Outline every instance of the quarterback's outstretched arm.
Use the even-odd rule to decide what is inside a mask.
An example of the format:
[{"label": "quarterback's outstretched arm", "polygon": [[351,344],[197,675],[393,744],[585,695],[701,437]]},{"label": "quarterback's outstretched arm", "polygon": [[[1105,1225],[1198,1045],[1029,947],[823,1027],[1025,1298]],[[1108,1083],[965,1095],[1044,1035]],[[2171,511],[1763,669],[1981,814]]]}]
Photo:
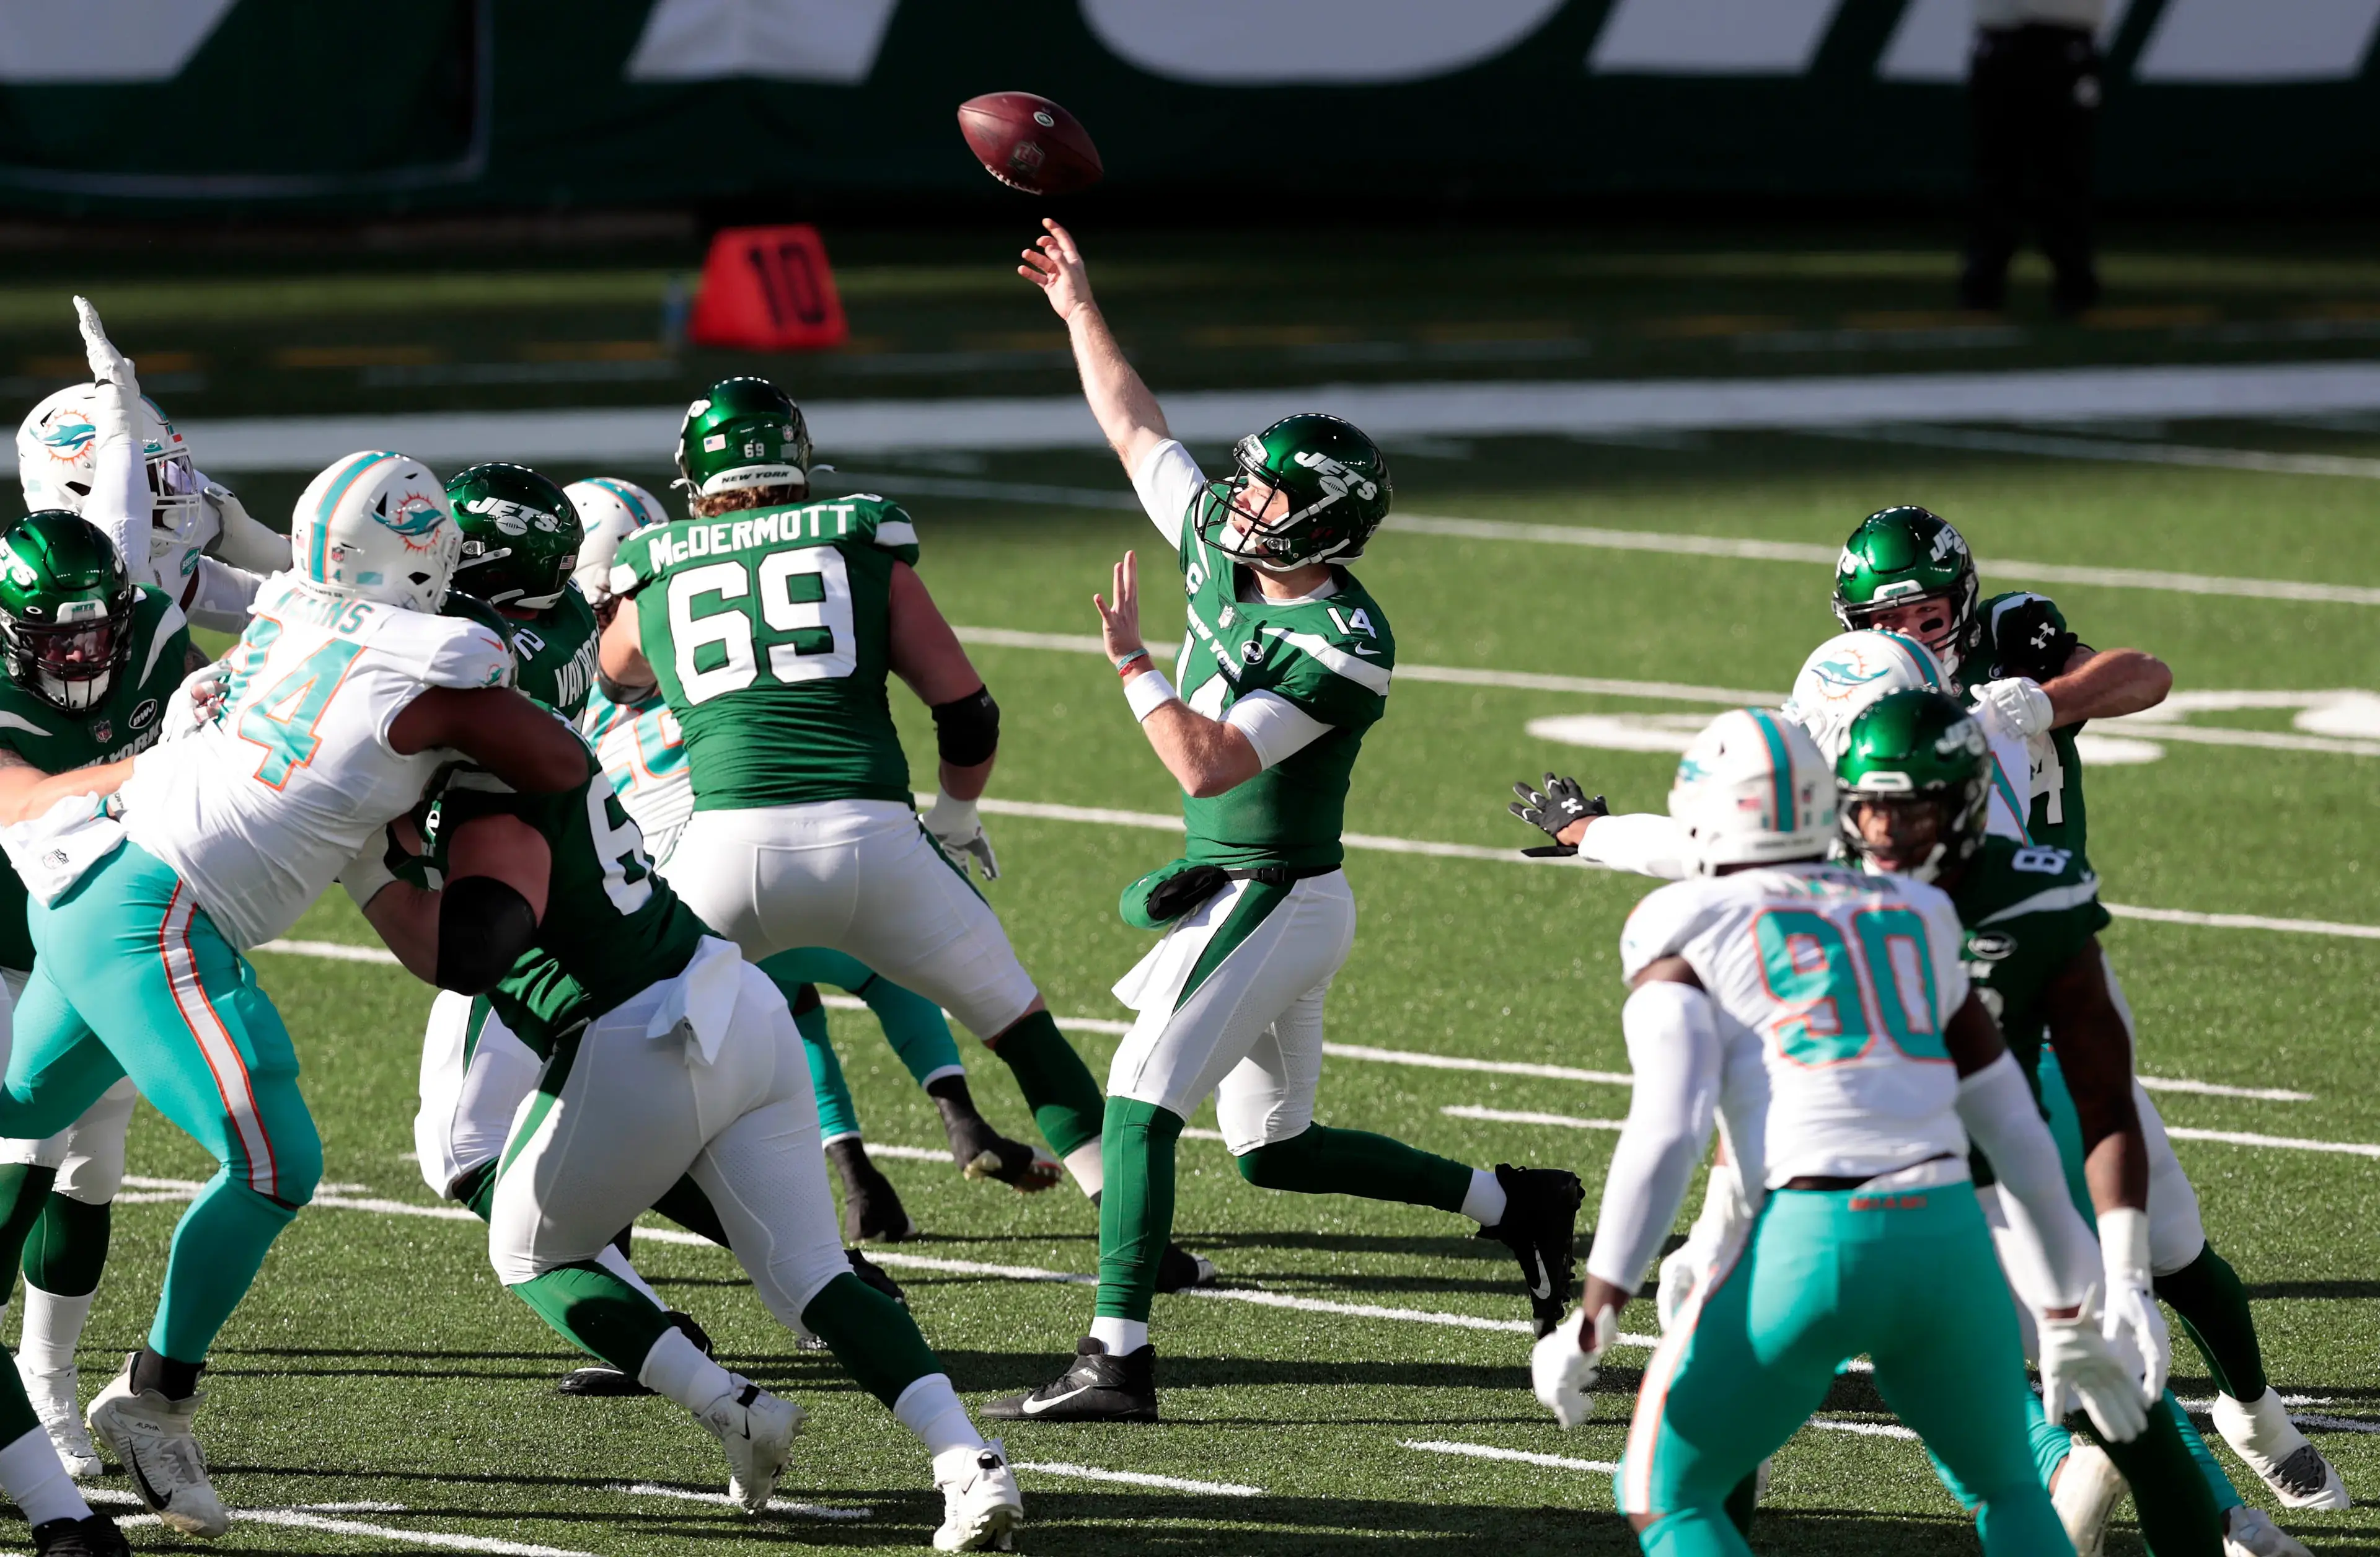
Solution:
[{"label": "quarterback's outstretched arm", "polygon": [[1094,299],[1082,256],[1070,233],[1053,220],[1044,219],[1045,233],[1034,248],[1024,250],[1019,274],[1041,287],[1052,309],[1065,323],[1087,404],[1103,433],[1129,475],[1136,479],[1150,451],[1171,437],[1161,407],[1122,352]]},{"label": "quarterback's outstretched arm", "polygon": [[2053,711],[2053,728],[2092,720],[2113,718],[2143,712],[2163,702],[2172,687],[2172,671],[2161,659],[2140,649],[2123,648],[2100,651],[2078,645],[2060,674],[2042,686]]}]

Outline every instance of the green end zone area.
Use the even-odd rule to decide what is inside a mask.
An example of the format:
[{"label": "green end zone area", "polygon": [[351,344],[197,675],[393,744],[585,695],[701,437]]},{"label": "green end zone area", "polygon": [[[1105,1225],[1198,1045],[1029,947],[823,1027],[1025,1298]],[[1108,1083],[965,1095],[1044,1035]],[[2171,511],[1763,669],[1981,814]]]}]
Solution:
[{"label": "green end zone area", "polygon": [[[334,1188],[287,1234],[216,1352],[202,1433],[227,1502],[298,1512],[314,1525],[236,1524],[225,1550],[390,1552],[466,1537],[482,1551],[676,1554],[754,1546],[858,1549],[920,1544],[940,1516],[920,1452],[825,1358],[795,1350],[722,1253],[645,1237],[638,1258],[667,1299],[701,1319],[730,1365],[795,1396],[813,1416],[780,1497],[811,1506],[747,1522],[712,1500],[725,1480],[713,1442],[662,1402],[560,1400],[551,1382],[579,1360],[493,1282],[478,1223],[437,1218],[408,1153],[425,990],[390,967],[260,952],[255,962],[297,1035]],[[1342,1552],[1379,1544],[1534,1553],[1634,1551],[1598,1466],[1618,1457],[1642,1349],[1614,1352],[1589,1427],[1559,1433],[1527,1393],[1525,1307],[1508,1256],[1443,1214],[1248,1188],[1216,1141],[1185,1139],[1177,1234],[1243,1295],[1401,1313],[1402,1317],[1186,1295],[1157,1303],[1165,1424],[1128,1429],[1018,1425],[1007,1440],[1027,1494],[1026,1551]],[[1358,772],[1350,828],[1368,836],[1512,851],[1532,840],[1502,809],[1510,781],[1559,767],[1630,810],[1661,806],[1673,756],[1560,744],[1528,731],[1537,719],[1708,715],[1718,702],[1423,680],[1417,667],[1784,691],[1806,651],[1832,631],[1824,565],[1390,532],[1360,569],[1394,620],[1402,673]],[[2272,1375],[2359,1496],[2380,1497],[2380,1087],[2371,1077],[2380,939],[2121,918],[2105,938],[2139,1018],[2145,1076],[2304,1099],[2161,1089],[2158,1105],[2178,1129],[2362,1147],[2360,1153],[2182,1137],[2213,1239],[2250,1284]],[[1510,440],[1396,457],[1402,513],[1832,545],[1874,506],[1926,501],[1964,528],[1994,588],[1993,560],[2380,586],[2371,480],[2046,459],[1749,433],[1664,447]],[[1615,939],[1648,883],[1561,866],[1357,848],[1347,866],[1363,914],[1354,952],[1330,999],[1332,1042],[1481,1062],[1624,1072]],[[2156,758],[2093,771],[2093,850],[2108,900],[2155,909],[2376,925],[2373,737],[2311,736],[2288,706],[2192,711],[2184,727],[2255,732],[2297,746],[2155,740]],[[901,1263],[895,1257],[1079,1275],[1095,1265],[1093,1215],[1070,1186],[1028,1199],[925,1160],[880,1158],[929,1238],[885,1251],[925,1328],[970,1400],[1044,1382],[1089,1319],[1087,1288]],[[2087,641],[2165,655],[2183,693],[2380,690],[2380,608],[2081,583],[2047,585]],[[1472,1162],[1568,1165],[1599,1193],[1626,1089],[1603,1082],[1337,1058],[1328,1064],[1318,1113]],[[1974,1538],[1866,1382],[1850,1377],[1781,1454],[1754,1539],[1762,1552],[1968,1553]],[[1161,829],[996,812],[987,818],[1007,874],[986,889],[1058,1014],[1119,1022],[1109,988],[1148,944],[1115,917],[1119,888],[1172,853]],[[953,623],[1021,634],[1090,635],[1089,598],[1124,546],[1162,553],[1130,513],[917,496],[925,577]],[[996,800],[1163,815],[1174,800],[1096,654],[985,645],[974,651],[1004,712]],[[180,1190],[136,1186],[82,1358],[89,1390],[140,1339]],[[872,1141],[934,1149],[939,1123],[861,1012],[832,1019]],[[1086,456],[989,460],[915,476],[1125,492],[1112,463]],[[2368,436],[2239,425],[2169,432],[2180,443],[2371,453]],[[200,1179],[211,1166],[144,1109],[132,1167],[148,1181]],[[2281,1519],[2316,1551],[2380,1550],[2380,1516],[2363,1509]],[[978,1100],[1012,1134],[1031,1126],[1003,1068],[968,1045]],[[293,936],[362,944],[370,935],[336,893]],[[2175,1388],[2202,1404],[2214,1387],[2177,1325]],[[930,724],[894,694],[917,774],[930,773]],[[1152,637],[1180,629],[1161,568],[1147,580]],[[254,481],[250,506],[277,513],[298,484]],[[1112,1033],[1072,1032],[1100,1071]],[[1621,1329],[1652,1332],[1651,1303],[1638,1302]],[[2127,1514],[2108,1550],[2139,1552]]]}]

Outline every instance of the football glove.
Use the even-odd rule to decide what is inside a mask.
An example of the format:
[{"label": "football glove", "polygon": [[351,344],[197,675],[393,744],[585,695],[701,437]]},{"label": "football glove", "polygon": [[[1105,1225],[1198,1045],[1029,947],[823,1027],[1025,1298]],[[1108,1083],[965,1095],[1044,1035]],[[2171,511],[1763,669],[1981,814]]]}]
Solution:
[{"label": "football glove", "polygon": [[1617,1336],[1617,1315],[1611,1308],[1598,1309],[1585,1347],[1581,1336],[1588,1316],[1583,1304],[1570,1317],[1534,1345],[1531,1363],[1533,1387],[1537,1399],[1552,1412],[1560,1427],[1568,1430],[1583,1424],[1592,1416],[1592,1401],[1585,1392],[1597,1380],[1600,1356]]},{"label": "football glove", "polygon": [[93,395],[93,407],[103,424],[94,429],[101,441],[129,435],[136,424],[140,391],[132,361],[119,351],[107,337],[96,309],[87,298],[77,295],[73,300],[95,385],[115,391]]},{"label": "football glove", "polygon": [[159,723],[159,743],[179,739],[213,722],[220,712],[230,675],[228,660],[212,662],[189,673],[168,699]]},{"label": "football glove", "polygon": [[2021,675],[1981,684],[1973,692],[1977,715],[1989,732],[2025,739],[2049,731],[2055,718],[2051,699],[2037,681]]},{"label": "football glove", "polygon": [[2000,668],[2009,675],[2044,683],[2063,673],[2067,663],[2080,643],[2078,635],[2060,626],[2052,603],[2036,596],[1998,612],[1993,622],[1994,647]]},{"label": "football glove", "polygon": [[2152,1290],[2148,1251],[2148,1225],[2145,1212],[2126,1207],[2099,1213],[2098,1229],[2107,1289],[2101,1331],[2119,1356],[2139,1364],[2137,1375],[2144,1402],[2154,1402],[2164,1393],[2169,1364],[2169,1332]]},{"label": "football glove", "polygon": [[2095,1291],[2088,1295],[2078,1316],[2062,1319],[2042,1317],[2038,1323],[2044,1409],[2052,1421],[2062,1419],[2076,1397],[2103,1437],[2112,1442],[2129,1442],[2145,1429],[2148,1408],[2141,1394],[2141,1372],[2107,1342],[2095,1313]]},{"label": "football glove", "polygon": [[998,860],[981,824],[976,802],[959,800],[944,793],[940,793],[923,820],[925,827],[954,864],[965,872],[969,859],[985,881],[997,880],[1000,874]]},{"label": "football glove", "polygon": [[1584,818],[1609,815],[1609,809],[1602,796],[1587,797],[1577,780],[1548,772],[1543,777],[1544,789],[1541,793],[1525,783],[1515,783],[1512,787],[1517,797],[1508,808],[1517,819],[1543,831],[1563,853],[1575,852],[1574,845],[1561,844],[1560,833],[1567,827]]}]

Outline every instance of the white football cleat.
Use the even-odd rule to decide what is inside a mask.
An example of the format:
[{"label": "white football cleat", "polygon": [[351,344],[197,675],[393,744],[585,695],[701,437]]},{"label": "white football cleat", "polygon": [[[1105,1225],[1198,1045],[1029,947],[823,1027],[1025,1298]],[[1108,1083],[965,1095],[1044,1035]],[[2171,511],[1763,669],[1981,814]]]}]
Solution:
[{"label": "white football cleat", "polygon": [[2107,1523],[2116,1507],[2128,1491],[2128,1484],[2104,1450],[2085,1439],[2076,1437],[2058,1472],[2051,1495],[2054,1508],[2078,1557],[2102,1557]]},{"label": "white football cleat", "polygon": [[2268,1387],[2252,1404],[2217,1393],[2211,1416],[2223,1439],[2271,1490],[2286,1508],[2341,1511],[2350,1506],[2350,1497],[2338,1473],[2289,1418],[2277,1390]]},{"label": "white football cleat", "polygon": [[790,1457],[792,1441],[804,1429],[805,1415],[801,1408],[735,1375],[735,1388],[696,1415],[696,1420],[722,1443],[732,1466],[728,1493],[747,1514],[757,1514],[765,1507]]},{"label": "white football cleat", "polygon": [[2226,1517],[2225,1557],[2313,1557],[2309,1550],[2279,1527],[2262,1511],[2241,1505],[2230,1509]]},{"label": "white football cleat", "polygon": [[84,1422],[79,1405],[79,1379],[73,1368],[55,1371],[34,1371],[27,1368],[20,1357],[18,1362],[18,1373],[29,1400],[55,1449],[69,1477],[79,1481],[101,1475],[103,1465]]},{"label": "white football cleat", "polygon": [[936,1484],[945,1498],[945,1519],[931,1539],[936,1551],[1014,1551],[1013,1531],[1025,1521],[1021,1495],[1000,1440],[993,1440],[979,1449],[947,1451],[936,1460]]},{"label": "white football cleat", "polygon": [[191,1427],[204,1395],[198,1393],[172,1401],[154,1390],[135,1391],[130,1383],[131,1358],[125,1368],[92,1401],[86,1417],[90,1429],[126,1467],[142,1502],[169,1527],[190,1536],[215,1537],[226,1532],[230,1518],[207,1477],[202,1453]]}]

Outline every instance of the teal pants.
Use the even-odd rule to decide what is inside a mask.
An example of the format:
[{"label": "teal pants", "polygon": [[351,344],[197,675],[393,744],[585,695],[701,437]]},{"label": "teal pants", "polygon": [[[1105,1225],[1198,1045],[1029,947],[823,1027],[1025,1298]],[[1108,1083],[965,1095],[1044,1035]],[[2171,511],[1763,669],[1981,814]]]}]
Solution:
[{"label": "teal pants", "polygon": [[313,1195],[322,1172],[321,1140],[297,1085],[298,1066],[289,1035],[246,960],[226,942],[173,871],[136,845],[127,843],[55,905],[31,904],[29,927],[39,956],[17,1009],[4,1099],[0,1099],[0,1135],[38,1139],[70,1124],[119,1077],[128,1076],[152,1105],[206,1149],[221,1165],[177,1224],[149,1346],[175,1361],[201,1363],[216,1333],[249,1286],[273,1241]]},{"label": "teal pants", "polygon": [[[889,1044],[920,1087],[941,1075],[963,1071],[959,1052],[943,1012],[934,1002],[882,978],[847,954],[827,948],[800,948],[774,955],[759,965],[791,1000],[802,984],[836,986],[864,1000],[878,1021]],[[800,1023],[824,1141],[862,1134],[852,1095],[822,1021]]]},{"label": "teal pants", "polygon": [[2035,1469],[2025,1422],[2026,1381],[2016,1315],[1971,1186],[1960,1184],[1891,1195],[1782,1190],[1769,1196],[1742,1256],[1665,1339],[1647,1365],[1617,1484],[1620,1510],[1658,1515],[1640,1537],[1651,1557],[1747,1557],[1751,1550],[1723,1510],[1728,1493],[1790,1438],[1822,1403],[1842,1360],[1865,1353],[1875,1363],[1874,1383],[1893,1409],[1977,1493],[1977,1529],[1989,1557],[2071,1557],[2072,1551]]}]

